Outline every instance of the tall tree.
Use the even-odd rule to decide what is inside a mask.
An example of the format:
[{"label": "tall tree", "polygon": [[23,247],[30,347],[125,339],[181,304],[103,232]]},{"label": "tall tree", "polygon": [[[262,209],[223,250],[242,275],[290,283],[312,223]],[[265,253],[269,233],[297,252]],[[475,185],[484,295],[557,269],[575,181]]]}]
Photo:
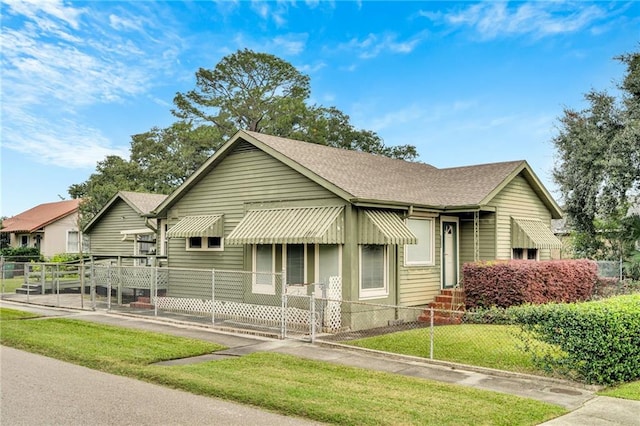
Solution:
[{"label": "tall tree", "polygon": [[[239,128],[257,132],[272,133],[277,129],[290,128],[304,110],[304,102],[310,94],[310,82],[309,77],[301,73],[289,63],[273,55],[244,49],[225,57],[212,69],[200,68],[196,73],[196,88],[186,93],[177,93],[173,101],[177,108],[172,112],[181,119],[198,119],[206,123],[215,125],[224,137],[229,137]],[[288,125],[282,124],[283,119]]]},{"label": "tall tree", "polygon": [[107,156],[103,161],[97,163],[96,172],[92,174],[87,181],[79,184],[74,184],[69,187],[68,192],[72,198],[83,198],[83,202],[79,206],[82,226],[86,225],[118,191],[122,190],[139,191],[144,191],[144,185],[140,180],[140,171],[136,164],[116,156]]},{"label": "tall tree", "polygon": [[213,70],[201,68],[196,72],[196,88],[186,93],[178,93],[174,99],[174,115],[182,119],[196,120],[215,126],[225,140],[241,129],[299,139],[315,143],[373,153],[399,159],[414,160],[417,156],[416,147],[411,145],[387,147],[375,132],[356,129],[350,122],[350,117],[334,107],[312,106],[305,104],[310,94],[310,80],[289,63],[272,55],[244,49],[223,58]]},{"label": "tall tree", "polygon": [[174,99],[175,109],[171,111],[180,120],[167,128],[153,128],[146,132],[132,136],[130,161],[115,157],[108,157],[97,165],[95,173],[84,183],[71,185],[68,193],[74,198],[86,198],[81,208],[83,220],[86,224],[119,190],[141,191],[168,194],[183,182],[239,128],[279,136],[296,138],[315,143],[378,154],[413,161],[417,156],[416,147],[409,145],[387,147],[375,132],[355,129],[348,116],[334,107],[308,106],[306,102],[310,94],[310,79],[289,63],[275,56],[244,49],[223,58],[214,69],[200,68],[196,73],[196,88],[185,93],[177,93]]},{"label": "tall tree", "polygon": [[553,171],[553,176],[561,191],[568,220],[574,231],[577,254],[588,257],[616,257],[628,255],[628,235],[623,231],[630,206],[640,201],[637,197],[640,183],[640,53],[634,53],[616,58],[627,65],[626,75],[620,86],[622,99],[601,91],[590,91],[585,96],[588,107],[580,111],[566,108],[559,122],[559,132],[553,139],[557,154],[557,161]]}]

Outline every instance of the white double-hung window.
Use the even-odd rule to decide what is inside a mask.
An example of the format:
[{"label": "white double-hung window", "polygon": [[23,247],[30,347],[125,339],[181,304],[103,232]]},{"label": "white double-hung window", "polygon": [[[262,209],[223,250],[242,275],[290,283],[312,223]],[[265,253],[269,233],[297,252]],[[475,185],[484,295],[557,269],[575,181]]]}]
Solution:
[{"label": "white double-hung window", "polygon": [[360,299],[379,297],[388,295],[388,251],[386,245],[372,244],[362,244],[360,247],[360,274]]},{"label": "white double-hung window", "polygon": [[253,246],[252,254],[253,260],[253,269],[252,292],[259,294],[275,294],[275,245],[271,244],[257,244]]},{"label": "white double-hung window", "polygon": [[404,262],[406,266],[430,266],[434,265],[434,220],[427,218],[410,218],[405,221],[407,226],[417,238],[417,244],[405,244],[405,255]]}]

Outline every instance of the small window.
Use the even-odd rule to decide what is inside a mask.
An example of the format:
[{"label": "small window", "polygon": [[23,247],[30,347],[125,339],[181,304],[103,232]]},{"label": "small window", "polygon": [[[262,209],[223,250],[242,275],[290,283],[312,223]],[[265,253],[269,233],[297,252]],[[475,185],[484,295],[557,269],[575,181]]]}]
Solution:
[{"label": "small window", "polygon": [[224,247],[223,246],[223,239],[220,237],[188,237],[187,240],[187,245],[186,250],[197,251],[195,250],[212,251],[222,251]]},{"label": "small window", "polygon": [[22,235],[21,238],[21,247],[28,247],[29,241],[29,236],[27,235]]},{"label": "small window", "polygon": [[538,260],[538,249],[534,248],[513,248],[512,253],[512,258],[515,259]]},{"label": "small window", "polygon": [[360,245],[360,299],[366,298],[381,297],[388,295],[388,268],[387,247],[383,245]]}]

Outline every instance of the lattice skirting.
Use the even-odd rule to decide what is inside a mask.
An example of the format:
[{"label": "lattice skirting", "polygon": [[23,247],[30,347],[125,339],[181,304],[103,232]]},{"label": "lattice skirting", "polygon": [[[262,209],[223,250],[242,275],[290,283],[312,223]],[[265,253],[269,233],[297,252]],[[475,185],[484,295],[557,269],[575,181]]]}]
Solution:
[{"label": "lattice skirting", "polygon": [[[283,309],[279,306],[258,305],[224,301],[214,301],[214,309],[215,318],[240,320],[263,324],[271,324],[276,325],[280,324]],[[158,297],[156,305],[161,310],[194,315],[205,316],[211,315],[212,311],[212,304],[211,300],[207,300],[188,298],[164,297]],[[299,325],[308,327],[309,319],[309,311],[297,308],[288,307],[286,311],[287,325]]]}]

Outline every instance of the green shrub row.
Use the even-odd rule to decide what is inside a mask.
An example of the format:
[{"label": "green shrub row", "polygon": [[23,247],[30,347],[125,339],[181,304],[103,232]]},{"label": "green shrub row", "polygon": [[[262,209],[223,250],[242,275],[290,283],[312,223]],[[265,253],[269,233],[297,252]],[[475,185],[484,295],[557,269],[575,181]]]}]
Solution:
[{"label": "green shrub row", "polygon": [[39,249],[35,247],[8,247],[0,250],[0,254],[5,258],[5,261],[12,262],[40,262],[44,261]]},{"label": "green shrub row", "polygon": [[[522,328],[526,348],[531,354],[536,365],[548,371],[559,373],[569,378],[592,384],[608,385],[640,379],[640,294],[632,294],[596,301],[566,304],[524,305],[510,308],[508,313]],[[539,340],[549,345],[538,345]]]}]

